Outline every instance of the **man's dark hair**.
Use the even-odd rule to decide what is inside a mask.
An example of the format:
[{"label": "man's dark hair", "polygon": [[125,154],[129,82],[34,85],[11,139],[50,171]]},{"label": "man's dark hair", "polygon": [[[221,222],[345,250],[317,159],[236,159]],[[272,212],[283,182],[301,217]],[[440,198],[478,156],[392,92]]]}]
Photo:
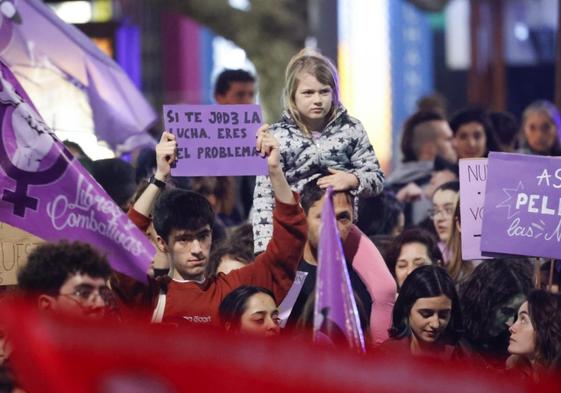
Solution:
[{"label": "man's dark hair", "polygon": [[418,132],[421,130],[417,130],[418,126],[426,122],[446,120],[442,114],[432,111],[418,111],[409,117],[404,124],[400,145],[403,156],[402,161],[405,162],[417,161],[420,146],[425,140],[429,141],[437,137],[436,133]]},{"label": "man's dark hair", "polygon": [[459,167],[457,163],[453,163],[439,156],[436,156],[434,163],[433,172],[437,172],[447,170],[454,174],[459,178]]},{"label": "man's dark hair", "polygon": [[440,191],[452,191],[458,193],[460,189],[460,182],[455,180],[443,184],[436,188],[433,194],[433,195]]},{"label": "man's dark hair", "polygon": [[445,270],[438,266],[431,265],[427,266],[422,266],[414,270],[405,280],[400,290],[399,295],[394,306],[392,320],[392,326],[389,331],[390,337],[397,339],[403,339],[409,337],[412,333],[409,323],[411,309],[418,299],[436,297],[443,295],[449,298],[452,304],[451,309],[451,316],[447,327],[442,334],[442,340],[446,343],[455,343],[459,340],[462,330],[462,315],[459,300],[453,280]]},{"label": "man's dark hair", "polygon": [[263,293],[270,296],[276,304],[276,300],[272,291],[266,288],[251,286],[240,286],[224,298],[219,307],[219,314],[220,320],[223,326],[228,322],[231,326],[231,330],[235,331],[239,330],[241,322],[241,317],[246,310],[247,302],[249,298],[258,293]]},{"label": "man's dark hair", "polygon": [[[326,189],[320,188],[317,184],[318,178],[312,180],[305,184],[300,194],[301,200],[301,205],[307,216],[309,210],[313,204],[320,200],[326,194]],[[349,191],[344,192],[347,196],[351,205],[353,205],[354,199]]]},{"label": "man's dark hair", "polygon": [[385,188],[381,193],[373,197],[359,198],[358,217],[357,226],[368,236],[390,235],[398,224],[400,215],[403,214],[404,208],[403,204],[398,200],[394,192]]},{"label": "man's dark hair", "polygon": [[504,145],[511,145],[516,150],[518,147],[520,128],[519,124],[515,116],[511,113],[505,111],[501,112],[492,112],[489,114],[489,118],[498,141],[499,142]]},{"label": "man's dark hair", "polygon": [[233,82],[255,82],[255,77],[248,72],[244,70],[240,69],[232,70],[234,69],[226,69],[219,74],[216,80],[214,88],[214,96],[223,95],[227,93],[230,88],[230,84]]},{"label": "man's dark hair", "polygon": [[112,271],[107,261],[106,257],[97,252],[93,247],[86,243],[61,241],[57,243],[47,243],[38,246],[29,254],[26,265],[18,272],[18,285],[21,290],[30,294],[45,294],[56,295],[65,282],[72,276],[76,274],[84,274],[94,278],[109,279]]},{"label": "man's dark hair", "polygon": [[116,203],[120,207],[126,210],[128,202],[132,199],[137,187],[135,170],[129,163],[117,158],[97,160],[92,163],[92,175],[96,180]]},{"label": "man's dark hair", "polygon": [[154,148],[150,147],[144,147],[139,153],[136,161],[135,178],[137,183],[139,183],[143,180],[148,179],[155,170],[157,165],[156,160],[156,153]]},{"label": "man's dark hair", "polygon": [[210,204],[205,197],[197,193],[178,189],[163,192],[156,202],[153,214],[153,222],[156,233],[160,236],[167,242],[170,234],[173,229],[194,231],[208,225],[212,228],[214,224],[214,213]]}]

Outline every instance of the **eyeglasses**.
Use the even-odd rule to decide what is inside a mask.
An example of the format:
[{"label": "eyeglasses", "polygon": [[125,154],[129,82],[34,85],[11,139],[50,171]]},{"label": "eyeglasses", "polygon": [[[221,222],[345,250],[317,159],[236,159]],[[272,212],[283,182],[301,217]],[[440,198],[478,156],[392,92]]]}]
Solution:
[{"label": "eyeglasses", "polygon": [[106,286],[102,287],[98,289],[92,286],[78,286],[73,292],[69,293],[62,293],[58,296],[67,296],[73,298],[79,302],[84,305],[90,304],[94,304],[97,296],[99,296],[105,305],[109,305],[113,299],[113,294],[110,288]]},{"label": "eyeglasses", "polygon": [[454,213],[455,208],[451,206],[447,206],[442,209],[430,209],[428,212],[430,218],[433,219],[440,215],[444,217],[452,217]]}]

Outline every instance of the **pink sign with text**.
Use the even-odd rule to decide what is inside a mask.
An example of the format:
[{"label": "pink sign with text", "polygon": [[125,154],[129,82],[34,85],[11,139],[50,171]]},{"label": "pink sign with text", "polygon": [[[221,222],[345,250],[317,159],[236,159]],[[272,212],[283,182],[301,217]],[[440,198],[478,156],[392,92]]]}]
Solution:
[{"label": "pink sign with text", "polygon": [[460,187],[460,202],[462,253],[462,260],[470,260],[487,259],[482,255],[480,246],[481,242],[482,224],[484,208],[485,192],[487,176],[487,159],[461,159],[459,163]]}]

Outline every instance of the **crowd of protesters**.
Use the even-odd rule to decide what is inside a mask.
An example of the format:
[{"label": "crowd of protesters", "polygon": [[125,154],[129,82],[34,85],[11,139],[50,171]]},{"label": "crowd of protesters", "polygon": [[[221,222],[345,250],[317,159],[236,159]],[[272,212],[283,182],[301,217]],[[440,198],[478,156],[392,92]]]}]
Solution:
[{"label": "crowd of protesters", "polygon": [[[400,141],[402,162],[385,178],[361,122],[350,116],[340,102],[337,71],[330,61],[318,53],[305,50],[295,55],[287,66],[283,99],[285,110],[277,123],[260,127],[256,137],[257,150],[267,159],[269,175],[255,179],[216,177],[181,179],[170,177],[177,146],[174,135],[164,131],[155,152],[142,152],[134,166],[118,159],[91,161],[76,144],[67,144],[136,226],[147,233],[159,250],[143,284],[111,269],[102,251],[80,242],[47,243],[34,249],[18,276],[19,289],[33,298],[39,310],[69,312],[89,318],[113,318],[123,322],[133,312],[144,314],[145,321],[170,325],[191,324],[220,327],[233,334],[271,336],[295,335],[311,342],[321,215],[327,188],[332,186],[334,211],[367,350],[382,353],[401,351],[415,357],[429,357],[440,360],[469,359],[499,373],[511,372],[523,378],[536,379],[544,373],[561,371],[561,304],[559,263],[551,261],[553,275],[545,282],[538,279],[540,270],[551,271],[542,259],[523,257],[469,261],[462,259],[459,199],[458,158],[485,158],[491,150],[561,156],[561,118],[555,105],[544,100],[530,104],[522,114],[520,126],[510,113],[492,113],[481,108],[467,108],[449,116],[439,99],[421,101],[418,111],[405,120]],[[254,103],[255,78],[243,70],[222,72],[216,83],[215,100],[222,105]],[[306,274],[292,305],[279,310],[299,271]]]}]

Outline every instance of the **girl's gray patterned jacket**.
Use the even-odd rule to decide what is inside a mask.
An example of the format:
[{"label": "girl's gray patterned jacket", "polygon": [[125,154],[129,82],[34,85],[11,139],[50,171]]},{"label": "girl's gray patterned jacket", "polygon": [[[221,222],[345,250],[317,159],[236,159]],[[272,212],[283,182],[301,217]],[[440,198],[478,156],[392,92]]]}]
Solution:
[{"label": "girl's gray patterned jacket", "polygon": [[[342,170],[355,175],[359,182],[358,188],[353,190],[353,194],[363,196],[371,196],[379,194],[383,188],[384,177],[374,150],[360,121],[348,115],[346,110],[340,106],[337,110],[336,117],[326,126],[319,137],[315,139],[304,135],[287,112],[283,113],[280,121],[271,125],[270,132],[279,140],[281,155],[281,164],[288,182],[293,190],[300,192],[306,183],[321,176],[322,172],[327,172],[327,168]],[[272,212],[274,201],[269,176],[259,176],[256,181],[252,219],[253,223],[254,243],[255,253],[264,251],[272,234]]]}]

